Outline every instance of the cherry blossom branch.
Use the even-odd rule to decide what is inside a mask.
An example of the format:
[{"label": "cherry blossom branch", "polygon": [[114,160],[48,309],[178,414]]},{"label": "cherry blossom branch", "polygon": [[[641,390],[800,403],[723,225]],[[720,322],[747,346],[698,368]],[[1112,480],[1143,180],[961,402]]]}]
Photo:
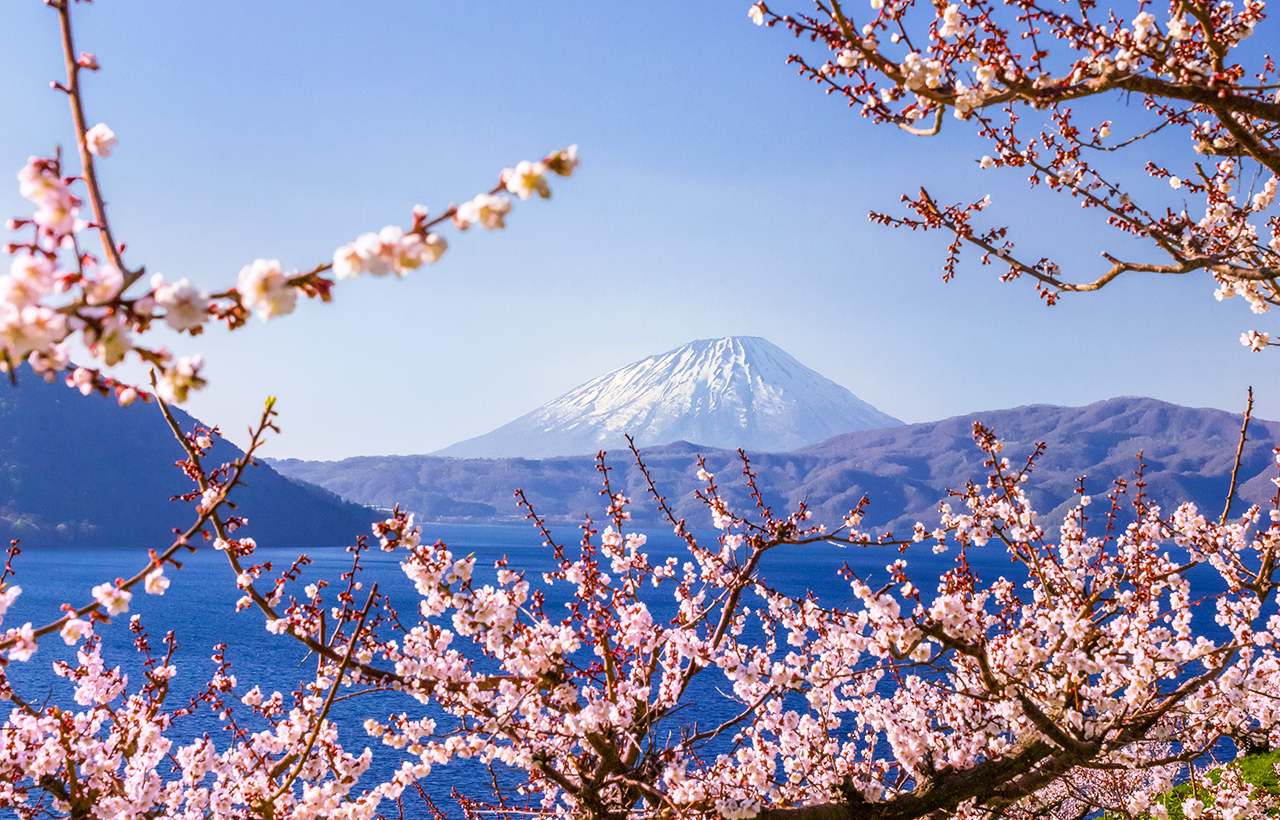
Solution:
[{"label": "cherry blossom branch", "polygon": [[[243,327],[253,312],[265,321],[294,312],[299,295],[328,302],[336,279],[407,273],[440,260],[449,244],[431,229],[449,220],[459,232],[478,225],[487,230],[502,230],[515,198],[550,198],[549,176],[569,177],[578,166],[577,145],[550,153],[537,162],[523,161],[501,171],[496,185],[460,205],[450,205],[442,215],[432,218],[424,206],[414,207],[409,230],[394,225],[361,236],[336,250],[331,261],[315,265],[308,272],[287,272],[278,260],[259,259],[243,267],[233,286],[211,294],[182,279],[171,283],[158,274],[151,277],[145,292],[139,284],[145,269],[127,270],[106,210],[96,159],[109,157],[118,137],[103,123],[87,127],[80,71],[99,69],[93,54],[76,55],[71,18],[72,0],[49,0],[58,14],[67,80],[53,86],[68,95],[82,170],[80,177],[64,176],[60,152],[52,158],[33,157],[19,173],[20,193],[36,206],[33,215],[8,221],[10,230],[32,229],[30,239],[6,244],[6,253],[15,254],[9,277],[0,277],[0,369],[16,379],[15,368],[24,361],[46,378],[70,367],[70,342],[77,337],[97,364],[74,368],[66,382],[84,392],[114,395],[124,406],[148,395],[103,373],[132,356],[160,372],[155,388],[170,403],[182,403],[191,391],[205,386],[202,357],[192,355],[175,361],[169,351],[146,342],[153,325],[162,322],[178,333],[200,335],[211,321],[223,321],[229,331]],[[106,251],[105,262],[82,250],[79,233],[90,226],[97,231]],[[71,191],[82,180],[96,220],[89,226],[78,218],[82,200]]]},{"label": "cherry blossom branch", "polygon": [[[1111,268],[1091,282],[1066,282],[1047,258],[1034,265],[1017,259],[1002,227],[977,235],[967,223],[975,206],[929,213],[932,202],[910,202],[923,219],[896,219],[873,212],[872,220],[896,227],[949,227],[957,237],[947,251],[943,280],[954,277],[959,247],[970,244],[1010,265],[1004,280],[1025,274],[1035,280],[1037,292],[1051,305],[1063,292],[1095,292],[1125,272],[1211,273],[1218,299],[1241,294],[1259,313],[1280,304],[1280,222],[1265,216],[1275,201],[1280,173],[1280,102],[1273,93],[1280,83],[1274,60],[1263,55],[1261,69],[1249,75],[1244,67],[1259,56],[1240,47],[1264,20],[1261,0],[1245,0],[1241,9],[1170,3],[1166,19],[1157,8],[1141,5],[1131,21],[1117,9],[1104,10],[1105,26],[1090,19],[1091,3],[1081,2],[1078,15],[1031,0],[1011,0],[1003,6],[984,0],[926,3],[915,0],[872,0],[871,15],[859,30],[839,2],[815,1],[815,15],[781,14],[762,1],[751,4],[748,14],[757,25],[780,26],[813,45],[814,56],[793,52],[787,61],[800,66],[800,74],[858,109],[863,117],[922,135],[937,133],[948,108],[995,149],[980,160],[981,167],[1035,168],[1029,181],[1081,199],[1082,207],[1102,209],[1106,223],[1124,233],[1149,239],[1173,260],[1168,264],[1123,261],[1104,252]],[[1205,216],[1198,220],[1172,204],[1160,218],[1134,206],[1125,185],[1108,182],[1081,155],[1080,148],[1093,148],[1101,156],[1142,145],[1174,124],[1190,138],[1191,155],[1221,158],[1213,168],[1192,160],[1184,176],[1156,162],[1145,162],[1148,175],[1204,199]],[[1084,99],[1117,93],[1139,95],[1146,113],[1116,112],[1128,120],[1155,119],[1129,139],[1110,144],[1110,118],[1083,132],[1071,122],[1073,105]],[[1232,190],[1249,172],[1244,163],[1266,174],[1248,202],[1238,202]],[[1018,134],[1020,120],[1031,115],[1052,121],[1054,126],[1029,139]],[[1253,331],[1241,337],[1242,344],[1258,351],[1270,346],[1269,335]]]},{"label": "cherry blossom branch", "polygon": [[129,273],[121,256],[121,247],[114,239],[98,179],[93,154],[90,149],[88,134],[89,130],[84,113],[79,78],[81,69],[97,70],[96,60],[90,55],[78,56],[74,46],[71,19],[71,0],[48,0],[47,4],[57,10],[66,74],[66,86],[57,86],[66,93],[70,103],[76,136],[77,149],[94,214],[96,226],[105,252],[114,265],[125,274],[124,289],[143,275],[143,268]]}]

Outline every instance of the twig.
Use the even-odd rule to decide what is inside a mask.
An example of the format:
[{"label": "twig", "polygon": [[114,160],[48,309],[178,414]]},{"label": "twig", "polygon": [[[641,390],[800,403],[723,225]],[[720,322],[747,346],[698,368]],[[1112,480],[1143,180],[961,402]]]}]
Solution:
[{"label": "twig", "polygon": [[289,791],[299,775],[314,747],[324,720],[331,708],[345,672],[350,662],[370,609],[375,599],[377,591],[376,582],[371,589],[334,680],[325,702],[316,716],[314,726],[305,749],[298,758],[295,766],[286,779],[272,796],[265,803],[270,804]]},{"label": "twig", "polygon": [[62,89],[69,97],[76,134],[77,147],[98,230],[105,250],[111,261],[125,277],[125,288],[142,276],[142,270],[130,272],[125,266],[109,224],[105,206],[96,174],[94,161],[87,144],[87,128],[79,86],[79,74],[81,67],[78,62],[74,47],[70,16],[70,0],[61,0],[63,2],[52,4],[59,14],[61,36],[67,75],[67,86]]},{"label": "twig", "polygon": [[1230,485],[1225,505],[1219,524],[1224,526],[1230,513],[1237,486],[1238,475],[1241,465],[1244,447],[1247,438],[1246,434],[1250,422],[1253,405],[1253,394],[1251,385],[1248,389],[1247,407],[1245,412],[1236,454],[1232,471]]}]

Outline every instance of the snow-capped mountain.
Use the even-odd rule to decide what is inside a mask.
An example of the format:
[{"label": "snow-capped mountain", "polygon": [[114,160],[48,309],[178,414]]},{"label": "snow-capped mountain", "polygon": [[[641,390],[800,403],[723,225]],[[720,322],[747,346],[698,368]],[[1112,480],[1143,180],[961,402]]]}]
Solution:
[{"label": "snow-capped mountain", "polygon": [[849,390],[819,375],[764,338],[740,336],[696,341],[605,374],[490,433],[449,446],[435,454],[469,458],[530,457],[588,454],[625,446],[624,434],[632,435],[638,444],[652,446],[683,440],[707,446],[773,452],[788,451],[844,433],[895,426],[902,423],[856,397]]}]

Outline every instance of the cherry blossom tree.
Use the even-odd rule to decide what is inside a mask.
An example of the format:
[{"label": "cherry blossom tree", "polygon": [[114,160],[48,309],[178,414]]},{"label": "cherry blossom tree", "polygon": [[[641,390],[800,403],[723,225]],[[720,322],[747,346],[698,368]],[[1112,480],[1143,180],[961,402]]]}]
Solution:
[{"label": "cherry blossom tree", "polygon": [[[789,57],[806,77],[874,123],[895,125],[915,135],[932,136],[954,117],[988,144],[987,154],[972,159],[984,169],[1008,168],[1077,202],[1119,233],[1144,240],[1150,253],[1127,259],[1101,248],[1105,264],[1072,276],[1050,258],[1029,258],[1017,249],[1006,226],[980,224],[991,199],[941,204],[926,188],[905,199],[908,215],[871,214],[885,225],[951,232],[954,237],[946,255],[944,280],[953,277],[964,246],[1005,267],[1004,280],[1028,276],[1050,304],[1066,293],[1097,291],[1124,274],[1202,274],[1212,279],[1216,299],[1242,296],[1256,314],[1280,304],[1280,218],[1274,209],[1280,163],[1280,84],[1272,57],[1264,52],[1276,35],[1263,33],[1265,4],[1259,0],[1173,0],[1168,3],[1122,3],[965,0],[925,3],[914,0],[876,0],[856,8],[839,0],[818,0],[807,15],[758,1],[748,11],[758,25],[783,26],[810,47]],[[1273,343],[1268,332],[1250,331],[1240,341],[1256,351]],[[1144,184],[1142,177],[1167,182],[1169,188]]]},{"label": "cherry blossom tree", "polygon": [[[41,640],[78,646],[77,661],[53,667],[75,690],[69,702],[46,703],[0,674],[0,694],[13,704],[0,733],[0,806],[25,817],[360,818],[444,814],[420,783],[431,770],[465,758],[493,768],[492,792],[460,796],[460,810],[469,816],[865,818],[1076,816],[1099,810],[1165,820],[1169,786],[1225,740],[1280,743],[1275,597],[1280,504],[1212,517],[1188,505],[1164,511],[1147,502],[1142,479],[1116,482],[1091,523],[1087,488],[1056,533],[1049,533],[1024,493],[1042,448],[1013,463],[992,431],[974,426],[989,474],[940,502],[940,525],[896,536],[862,529],[865,499],[839,522],[814,523],[805,507],[776,513],[757,490],[746,454],[741,473],[757,509],[729,510],[716,478],[699,465],[700,493],[715,535],[676,518],[651,480],[648,493],[684,546],[679,555],[650,557],[647,536],[628,527],[631,500],[616,491],[602,453],[603,523],[585,520],[578,545],[563,544],[518,493],[555,562],[540,576],[500,561],[492,568],[425,541],[411,514],[397,510],[352,548],[352,569],[337,579],[309,577],[305,555],[283,569],[259,561],[230,500],[276,420],[269,401],[241,459],[218,466],[205,463],[216,431],[181,428],[168,408],[203,384],[199,358],[176,360],[147,340],[153,324],[196,335],[215,322],[231,329],[288,315],[300,296],[325,299],[338,278],[408,272],[437,260],[447,247],[438,228],[502,227],[516,197],[549,196],[548,175],[568,176],[578,163],[574,147],[504,170],[494,188],[435,218],[416,208],[410,225],[363,235],[308,271],[288,272],[269,259],[246,264],[233,286],[213,294],[130,267],[108,220],[94,169],[119,139],[106,125],[87,126],[80,78],[98,62],[73,46],[71,0],[46,0],[60,20],[81,173],[69,177],[62,156],[34,158],[18,176],[35,212],[12,222],[10,275],[0,278],[0,359],[12,374],[22,361],[50,379],[69,368],[69,339],[80,338],[98,364],[75,368],[66,379],[83,392],[155,399],[185,450],[193,522],[131,577],[104,581],[44,625],[10,626],[0,639],[5,664],[38,662]],[[263,618],[264,649],[297,642],[317,661],[287,695],[232,675],[224,646],[215,648],[216,671],[187,705],[168,702],[178,662],[172,634],[156,645],[136,616],[128,622],[145,674],[131,683],[104,653],[100,630],[127,613],[135,593],[164,594],[183,553],[206,540],[225,556],[244,618]],[[879,71],[892,82],[870,99],[869,116],[914,121],[957,105],[959,81],[939,54],[989,24],[949,6],[930,23],[939,53],[891,64],[868,43],[839,51],[845,70]],[[893,552],[883,586],[845,568],[853,605],[840,606],[774,589],[760,568],[766,554],[822,542]],[[1241,778],[1227,773],[1210,791],[1181,802],[1184,816],[1241,820],[1265,809]],[[397,611],[375,583],[363,589],[361,560],[374,548],[395,554],[418,594],[412,610]],[[1022,82],[1017,65],[997,60],[1002,73],[964,99],[962,114],[981,119],[988,88],[1022,89],[1003,103],[1037,99],[1053,80]],[[355,732],[331,719],[336,698],[395,692],[399,705]],[[1268,304],[1270,279],[1249,279],[1239,256],[1199,265]],[[976,207],[942,210],[921,194],[927,227],[952,227],[960,240],[994,242],[964,228]],[[120,384],[103,370],[131,355],[153,365],[154,386]],[[186,716],[205,709],[230,730],[222,741],[182,735]],[[1206,14],[1199,30],[1215,55],[1240,16]],[[955,559],[939,579],[912,578],[914,558],[925,550]],[[1007,555],[1007,574],[981,579],[969,559],[979,550]],[[0,575],[0,617],[21,593],[13,572],[16,543]],[[752,16],[817,33],[820,20],[786,20],[757,3]],[[1226,109],[1233,126],[1204,132],[1210,145],[1255,125]],[[1088,172],[1075,179],[1077,196],[1110,202]],[[1029,147],[991,161],[1041,168]],[[1036,172],[1058,188],[1068,166],[1053,159]],[[397,761],[390,777],[369,777],[375,753]],[[1144,37],[1113,31],[1115,41],[1141,45],[1157,35],[1144,22]],[[1227,248],[1229,229],[1209,225],[1200,233]],[[832,5],[835,32],[852,38],[850,22]],[[1012,123],[992,137],[1015,147]],[[1193,184],[1228,195],[1212,177]]]}]

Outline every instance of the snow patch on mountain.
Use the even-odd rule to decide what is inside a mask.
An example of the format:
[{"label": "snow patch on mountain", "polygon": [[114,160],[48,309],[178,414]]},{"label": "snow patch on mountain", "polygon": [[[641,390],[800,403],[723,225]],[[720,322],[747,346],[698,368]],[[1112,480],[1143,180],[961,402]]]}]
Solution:
[{"label": "snow patch on mountain", "polygon": [[804,365],[762,337],[739,336],[696,341],[602,375],[495,431],[439,450],[436,455],[477,458],[523,457],[530,458],[587,454],[626,446],[624,435],[631,434],[639,445],[652,446],[683,440],[707,446],[781,452],[820,442],[839,434],[900,425],[900,421],[880,411]]}]

